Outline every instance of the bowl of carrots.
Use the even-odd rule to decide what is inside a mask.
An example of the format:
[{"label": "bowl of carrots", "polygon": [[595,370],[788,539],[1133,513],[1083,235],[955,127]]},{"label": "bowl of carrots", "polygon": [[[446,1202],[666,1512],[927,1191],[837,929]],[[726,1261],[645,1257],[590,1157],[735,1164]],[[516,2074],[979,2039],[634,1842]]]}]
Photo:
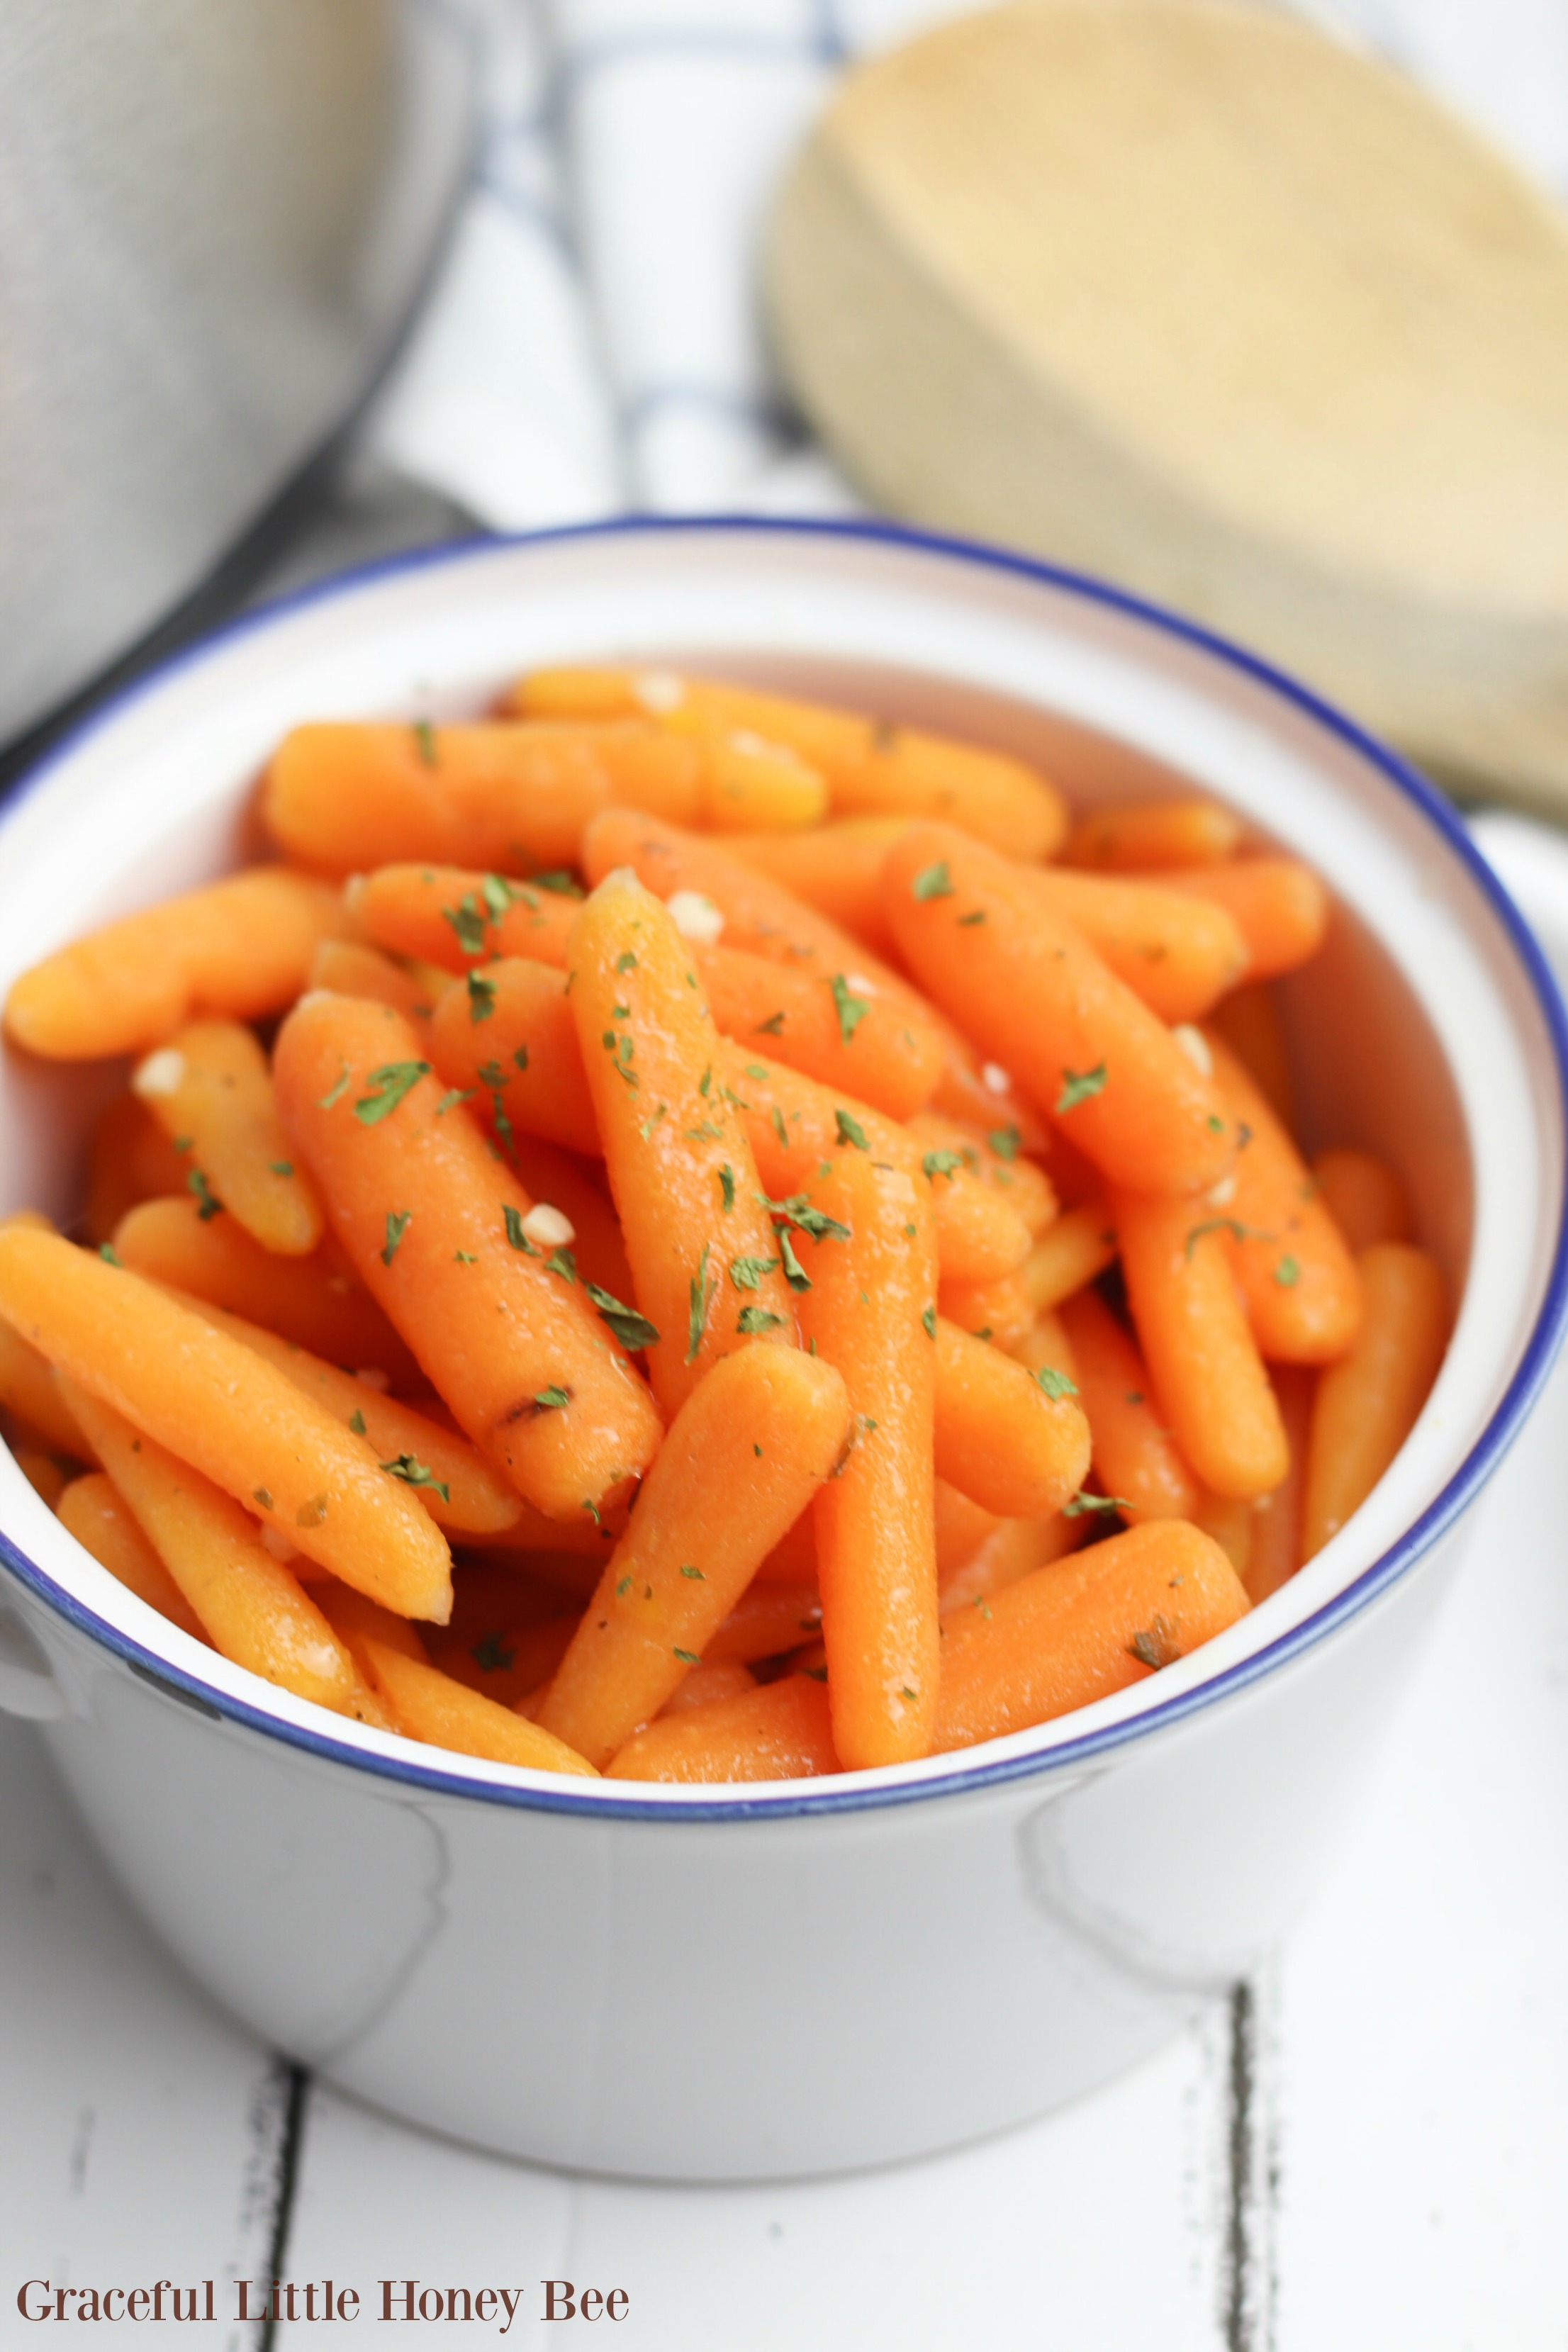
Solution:
[{"label": "bowl of carrots", "polygon": [[1112,591],[984,551],[863,527],[630,525],[472,547],[361,573],[240,623],[112,703],[18,791],[0,824],[5,1046],[0,1249],[0,1705],[34,1717],[112,1868],[184,1965],[254,2027],[360,2094],[447,2131],[544,2160],[676,2178],[784,2174],[910,2155],[1034,2114],[1131,2063],[1281,1932],[1353,1808],[1480,1488],[1541,1386],[1563,1323],[1563,1018],[1530,935],[1442,803],[1354,726],[1244,655]]}]

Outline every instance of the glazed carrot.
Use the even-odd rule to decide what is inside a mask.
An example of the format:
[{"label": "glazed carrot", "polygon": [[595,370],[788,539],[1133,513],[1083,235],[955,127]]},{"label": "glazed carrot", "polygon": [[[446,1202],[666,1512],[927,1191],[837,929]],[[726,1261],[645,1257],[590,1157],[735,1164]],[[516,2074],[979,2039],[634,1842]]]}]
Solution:
[{"label": "glazed carrot", "polygon": [[1058,1203],[1049,1179],[1035,1161],[1020,1155],[1013,1139],[998,1129],[986,1133],[927,1108],[913,1114],[905,1123],[922,1147],[922,1165],[939,1195],[962,1168],[965,1168],[988,1187],[999,1192],[1022,1219],[1033,1242],[1040,1237],[1058,1214]]},{"label": "glazed carrot", "polygon": [[892,960],[897,951],[881,907],[880,875],[885,852],[911,821],[902,817],[863,817],[805,830],[729,835],[723,845],[732,856],[814,908],[886,961]]},{"label": "glazed carrot", "polygon": [[620,679],[579,671],[535,673],[512,688],[509,707],[531,716],[554,715],[563,708],[563,696],[587,694],[595,709],[643,710],[668,726],[691,718],[745,730],[767,741],[789,747],[825,776],[834,813],[844,816],[911,814],[953,821],[1019,858],[1038,859],[1056,851],[1068,829],[1065,804],[1053,784],[1016,757],[892,722],[756,689],[659,671],[620,673]]},{"label": "glazed carrot", "polygon": [[1077,929],[1106,964],[1163,1022],[1193,1022],[1206,1013],[1243,974],[1248,959],[1239,927],[1223,908],[1148,882],[1042,866],[1025,869],[1039,904]]},{"label": "glazed carrot", "polygon": [[931,1008],[931,1017],[938,1019],[944,1049],[943,1067],[928,1106],[931,1110],[1003,1139],[997,1148],[1033,1154],[1044,1153],[1054,1140],[1052,1131],[1000,1063],[984,1058],[954,1021]]},{"label": "glazed carrot", "polygon": [[630,1525],[604,1571],[577,1635],[540,1707],[538,1720],[595,1761],[607,1761],[667,1701],[746,1588],[758,1563],[833,1471],[848,1433],[849,1412],[844,1381],[830,1365],[794,1349],[752,1346],[717,1360],[678,1413],[640,1494]]},{"label": "glazed carrot", "polygon": [[[631,1298],[635,1286],[619,1223],[602,1182],[603,1171],[532,1135],[514,1133],[503,1139],[504,1153],[536,1205],[530,1214],[542,1240],[555,1234],[562,1245],[570,1247],[582,1276],[622,1300]],[[560,1225],[562,1218],[572,1229],[568,1236]],[[557,1213],[552,1224],[547,1212]]]},{"label": "glazed carrot", "polygon": [[535,1244],[524,1229],[531,1205],[461,1104],[452,1104],[419,1054],[416,1034],[389,1008],[321,993],[301,1000],[282,1027],[275,1051],[275,1073],[284,1120],[321,1188],[336,1232],[356,1272],[398,1329],[466,1433],[533,1506],[558,1519],[576,1520],[623,1495],[652,1457],[660,1435],[655,1404],[565,1256]]},{"label": "glazed carrot", "polygon": [[836,1746],[846,1769],[906,1761],[928,1751],[936,1699],[937,1604],[932,1489],[937,1358],[935,1224],[930,1194],[904,1171],[850,1150],[807,1188],[813,1209],[835,1221],[833,1230],[803,1244],[802,1263],[812,1286],[800,1298],[802,1335],[844,1375],[855,1417],[856,1443],[841,1472],[817,1497],[814,1512]]},{"label": "glazed carrot", "polygon": [[1237,1293],[1230,1236],[1224,1220],[1199,1200],[1170,1201],[1122,1192],[1110,1199],[1132,1318],[1162,1415],[1192,1470],[1204,1484],[1224,1496],[1253,1496],[1279,1486],[1289,1466],[1285,1436],[1270,1386]]},{"label": "glazed carrot", "polygon": [[1069,1389],[1056,1378],[1042,1380],[1005,1354],[939,1317],[936,1333],[935,1462],[938,1475],[1001,1518],[1048,1518],[1079,1490],[1089,1466],[1089,1425]]},{"label": "glazed carrot", "polygon": [[452,976],[443,971],[440,990],[426,990],[413,971],[376,949],[355,940],[325,940],[315,952],[306,987],[365,998],[390,1005],[416,1024],[430,1019]]},{"label": "glazed carrot", "polygon": [[1230,992],[1210,1015],[1210,1024],[1253,1078],[1289,1132],[1296,1132],[1295,1090],[1290,1053],[1276,991],[1268,982],[1255,981]]},{"label": "glazed carrot", "polygon": [[1123,1499],[1130,1524],[1147,1519],[1193,1519],[1202,1498],[1200,1487],[1161,1415],[1146,1368],[1133,1341],[1093,1289],[1086,1289],[1064,1305],[1062,1313],[1082,1402],[1090,1428],[1094,1471],[1103,1493]]},{"label": "glazed carrot", "polygon": [[1048,1720],[1145,1678],[1149,1673],[1198,1647],[1247,1613],[1247,1599],[1221,1548],[1192,1525],[1168,1520],[1147,1524],[1035,1571],[987,1599],[984,1608],[944,1620],[941,1696],[935,1742],[938,1753],[1001,1737]]},{"label": "glazed carrot", "polygon": [[368,1638],[363,1645],[378,1689],[394,1710],[398,1728],[407,1737],[425,1743],[499,1762],[540,1771],[597,1778],[593,1768],[581,1755],[541,1727],[430,1666],[404,1656],[385,1643]]},{"label": "glazed carrot", "polygon": [[936,1558],[939,1591],[960,1567],[969,1560],[1003,1521],[996,1514],[983,1507],[939,1475],[935,1481],[933,1498]]},{"label": "glazed carrot", "polygon": [[197,1014],[220,1014],[245,1021],[277,1013],[291,1002],[303,985],[318,942],[342,932],[345,925],[338,894],[322,884],[279,867],[258,867],[145,909],[83,936],[21,975],[13,984],[5,1007],[5,1029],[13,1043],[52,1058],[82,1059],[144,1050]]},{"label": "glazed carrot", "polygon": [[[383,1470],[369,1445],[252,1350],[150,1282],[49,1234],[12,1229],[0,1232],[0,1313],[70,1379],[280,1531],[298,1550],[404,1614],[444,1619],[451,1603],[447,1544],[405,1484]],[[82,1424],[95,1444],[96,1421]]]},{"label": "glazed carrot", "polygon": [[9,1324],[0,1321],[0,1406],[26,1423],[48,1446],[82,1462],[92,1460],[89,1441],[64,1402],[47,1359],[26,1341]]},{"label": "glazed carrot", "polygon": [[1167,1194],[1212,1183],[1224,1173],[1234,1149],[1214,1090],[1156,1018],[1106,967],[1070,926],[1053,919],[1034,898],[1029,878],[951,827],[918,826],[892,846],[884,867],[885,905],[907,961],[938,1003],[1007,1069],[1093,1162],[1115,1181]]},{"label": "glazed carrot", "polygon": [[606,1767],[607,1777],[643,1781],[725,1783],[805,1779],[840,1769],[833,1744],[828,1696],[822,1685],[795,1674],[763,1687],[677,1714],[667,1713],[630,1739]]},{"label": "glazed carrot", "polygon": [[980,1341],[992,1340],[999,1349],[1011,1350],[1025,1339],[1036,1313],[1026,1264],[986,1285],[942,1280],[938,1290],[939,1314],[963,1333]]},{"label": "glazed carrot", "polygon": [[5,1437],[16,1466],[48,1509],[56,1510],[68,1482],[67,1471],[56,1456],[26,1442],[22,1433],[13,1427],[7,1427]]},{"label": "glazed carrot", "polygon": [[983,1616],[990,1596],[1073,1550],[1084,1540],[1089,1523],[1089,1515],[1068,1517],[1060,1513],[1043,1520],[1001,1519],[971,1558],[942,1580],[938,1600],[943,1621],[974,1611]]},{"label": "glazed carrot", "polygon": [[1115,1225],[1104,1200],[1095,1199],[1061,1215],[1033,1247],[1024,1270],[1030,1302],[1036,1315],[1062,1306],[1114,1261],[1118,1247]]},{"label": "glazed carrot", "polygon": [[1437,1374],[1449,1332],[1449,1318],[1445,1282],[1436,1263],[1424,1252],[1403,1244],[1384,1242],[1368,1248],[1356,1260],[1364,1301],[1361,1332],[1350,1353],[1321,1374],[1312,1412],[1302,1510],[1302,1559],[1311,1559],[1346,1522],[1378,1483],[1410,1433]]},{"label": "glazed carrot", "polygon": [[615,1200],[635,1281],[637,1304],[655,1328],[648,1344],[649,1376],[665,1413],[675,1412],[715,1361],[756,1337],[795,1345],[794,1303],[784,1276],[790,1258],[775,1239],[743,1125],[724,1092],[717,1034],[694,973],[691,955],[664,905],[626,872],[602,882],[580,914],[572,942],[572,1004]]},{"label": "glazed carrot", "polygon": [[564,970],[567,942],[582,893],[567,876],[522,883],[467,866],[435,864],[384,864],[350,881],[344,895],[353,918],[377,946],[390,953],[416,959],[458,975],[501,958],[517,957]]},{"label": "glazed carrot", "polygon": [[305,865],[342,877],[380,859],[432,859],[527,872],[573,864],[583,827],[595,812],[614,802],[650,809],[681,822],[697,822],[701,811],[700,754],[694,745],[645,723],[558,727],[488,723],[452,725],[328,723],[298,727],[284,737],[268,769],[261,795],[261,818],[275,840]]},{"label": "glazed carrot", "polygon": [[746,1663],[784,1654],[821,1633],[821,1602],[816,1584],[759,1583],[754,1580],[706,1643],[702,1653],[705,1661]]},{"label": "glazed carrot", "polygon": [[230,1218],[202,1219],[197,1202],[189,1197],[150,1201],[131,1211],[115,1230],[110,1247],[125,1266],[261,1325],[343,1368],[381,1372],[395,1389],[419,1383],[421,1376],[414,1356],[343,1263],[331,1241],[308,1260],[281,1259],[265,1251]]},{"label": "glazed carrot", "polygon": [[184,1025],[137,1066],[131,1086],[176,1146],[189,1154],[189,1187],[209,1217],[225,1208],[267,1250],[292,1256],[309,1255],[322,1239],[325,1216],[310,1176],[295,1167],[278,1112],[270,1071],[260,1044],[249,1029],[234,1022],[209,1021]]},{"label": "glazed carrot", "polygon": [[541,1623],[506,1629],[499,1635],[492,1633],[473,1643],[439,1645],[430,1662],[458,1683],[503,1706],[513,1707],[554,1675],[579,1626],[581,1612],[558,1615]]},{"label": "glazed carrot", "polygon": [[1327,931],[1330,906],[1325,887],[1306,865],[1289,857],[1256,857],[1161,874],[1162,886],[1219,906],[1234,919],[1247,947],[1248,978],[1261,982],[1298,968],[1318,952]]},{"label": "glazed carrot", "polygon": [[774,1195],[785,1195],[807,1184],[824,1160],[864,1148],[875,1158],[897,1165],[930,1190],[936,1217],[941,1270],[951,1280],[991,1281],[1017,1268],[1028,1254],[1028,1229],[1016,1210],[965,1166],[925,1168],[928,1151],[911,1131],[860,1103],[726,1040],[721,1050],[721,1066],[729,1098],[736,1100],[763,1185]]},{"label": "glazed carrot", "polygon": [[1279,1364],[1272,1369],[1271,1377],[1290,1453],[1290,1466],[1282,1483],[1253,1504],[1250,1552],[1243,1579],[1251,1604],[1257,1606],[1287,1581],[1301,1563],[1301,1516],[1315,1379],[1310,1368]]},{"label": "glazed carrot", "polygon": [[491,1560],[508,1561],[516,1554],[518,1566],[542,1575],[542,1556],[556,1554],[592,1564],[584,1590],[591,1590],[597,1568],[622,1530],[623,1511],[605,1512],[598,1525],[586,1513],[574,1521],[550,1518],[523,1501],[521,1518],[504,1532],[486,1538],[484,1550]]},{"label": "glazed carrot", "polygon": [[807,1508],[773,1547],[759,1566],[753,1580],[759,1585],[766,1583],[816,1586],[817,1578],[816,1546],[814,1512]]},{"label": "glazed carrot", "polygon": [[458,1533],[489,1538],[514,1527],[523,1507],[514,1491],[495,1474],[466,1440],[425,1413],[382,1393],[377,1388],[330,1364],[268,1329],[184,1295],[180,1302],[262,1357],[306,1393],[315,1397],[335,1419],[367,1442],[384,1467],[392,1463],[438,1525]]},{"label": "glazed carrot", "polygon": [[583,1153],[598,1154],[600,1140],[563,970],[516,956],[473,970],[467,987],[454,986],[437,1009],[429,1032],[429,1055],[445,1084],[484,1097],[503,1139],[502,1117],[512,1127]]},{"label": "glazed carrot", "polygon": [[1203,1489],[1191,1522],[1212,1538],[1225,1553],[1236,1575],[1246,1590],[1249,1572],[1257,1513],[1255,1498],[1226,1496]]},{"label": "glazed carrot", "polygon": [[744,1696],[757,1688],[755,1679],[746,1666],[738,1661],[707,1661],[689,1671],[656,1720],[663,1721],[702,1706]]},{"label": "glazed carrot", "polygon": [[1406,1242],[1411,1238],[1412,1223],[1407,1197],[1397,1173],[1384,1161],[1359,1150],[1341,1148],[1321,1151],[1310,1163],[1310,1174],[1317,1186],[1319,1200],[1352,1252],[1357,1253],[1382,1242]]},{"label": "glazed carrot", "polygon": [[1155,870],[1215,864],[1233,858],[1241,842],[1241,826],[1235,815],[1219,803],[1203,797],[1141,803],[1128,803],[1094,809],[1077,822],[1059,854],[1064,865],[1111,872]]},{"label": "glazed carrot", "polygon": [[767,740],[752,730],[710,719],[703,712],[675,712],[661,721],[671,732],[688,737],[700,756],[699,821],[721,831],[759,827],[777,832],[818,824],[827,810],[828,792],[822,773],[786,744]]},{"label": "glazed carrot", "polygon": [[384,1716],[346,1649],[299,1582],[265,1548],[254,1519],[225,1492],[85,1387],[68,1381],[67,1400],[88,1431],[117,1489],[216,1648],[231,1661],[302,1698],[356,1719],[380,1723]]},{"label": "glazed carrot", "polygon": [[1323,1363],[1342,1355],[1353,1341],[1360,1318],[1360,1293],[1352,1255],[1296,1148],[1264,1095],[1216,1034],[1209,1033],[1207,1042],[1226,1114],[1246,1140],[1237,1160],[1234,1187],[1224,1207],[1235,1243],[1233,1263],[1259,1351],[1269,1360]]},{"label": "glazed carrot", "polygon": [[[686,1706],[682,1690],[658,1719],[637,1734],[606,1767],[607,1778],[650,1782],[725,1784],[805,1779],[840,1769],[832,1747],[827,1696],[819,1676],[810,1680],[797,1671],[764,1686],[715,1693],[710,1699]],[[744,1668],[714,1668],[715,1674],[743,1673]]]},{"label": "glazed carrot", "polygon": [[375,1681],[364,1646],[368,1638],[379,1642],[418,1663],[429,1663],[425,1642],[411,1622],[329,1576],[323,1578],[312,1588],[310,1596],[348,1649],[367,1683]]},{"label": "glazed carrot", "polygon": [[762,1045],[774,1058],[900,1120],[922,1108],[935,1087],[942,1062],[942,1038],[932,1023],[911,1024],[902,1001],[855,985],[858,975],[801,973],[753,953],[722,945],[689,950],[718,1029],[739,1043]]},{"label": "glazed carrot", "polygon": [[109,1241],[123,1214],[144,1200],[186,1192],[190,1163],[134,1095],[127,1091],[114,1097],[94,1126],[89,1150],[87,1200],[82,1222],[87,1238],[96,1246]]},{"label": "glazed carrot", "polygon": [[205,1643],[208,1639],[200,1621],[109,1476],[99,1471],[67,1484],[55,1507],[60,1521],[91,1556],[137,1596],[193,1638]]}]

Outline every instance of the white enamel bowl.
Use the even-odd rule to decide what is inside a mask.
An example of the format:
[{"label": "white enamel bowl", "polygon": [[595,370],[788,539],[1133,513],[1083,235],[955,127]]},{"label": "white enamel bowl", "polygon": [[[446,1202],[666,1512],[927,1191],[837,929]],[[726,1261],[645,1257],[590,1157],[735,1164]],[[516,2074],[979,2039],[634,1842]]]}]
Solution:
[{"label": "white enamel bowl", "polygon": [[[735,2179],[863,2165],[956,2142],[1049,2108],[1135,2062],[1280,1934],[1353,1811],[1459,1548],[1464,1515],[1538,1392],[1563,1325],[1564,1043],[1558,1003],[1527,932],[1451,817],[1406,769],[1311,698],[1216,641],[1090,584],[980,551],[871,530],[742,523],[623,527],[473,547],[373,571],[254,617],[160,672],[76,736],[12,801],[0,824],[0,982],[88,925],[221,871],[243,854],[247,792],[263,755],[290,722],[319,715],[465,711],[519,667],[573,657],[686,659],[771,677],[1035,751],[1079,799],[1201,783],[1318,866],[1341,902],[1331,948],[1288,994],[1312,1140],[1362,1140],[1401,1167],[1461,1307],[1453,1347],[1415,1434],[1374,1496],[1309,1568],[1239,1626],[1142,1685],[1054,1724],[925,1765],[738,1792],[567,1783],[416,1747],[284,1697],[171,1629],[82,1553],[0,1453],[0,1704],[38,1719],[57,1766],[124,1888],[194,1978],[260,2033],[353,2092],[440,2130],[532,2158],[634,2175]],[[46,1071],[13,1057],[4,1069],[0,1204],[74,1208],[85,1123],[119,1074]]]}]

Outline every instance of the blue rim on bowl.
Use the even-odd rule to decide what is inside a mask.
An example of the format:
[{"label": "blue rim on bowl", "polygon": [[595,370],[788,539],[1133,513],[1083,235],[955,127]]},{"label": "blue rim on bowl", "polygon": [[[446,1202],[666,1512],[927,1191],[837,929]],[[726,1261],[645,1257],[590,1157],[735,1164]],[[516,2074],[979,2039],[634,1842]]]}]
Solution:
[{"label": "blue rim on bowl", "polygon": [[[0,1558],[17,1580],[68,1622],[122,1660],[141,1678],[202,1713],[253,1729],[305,1752],[423,1791],[534,1810],[641,1821],[729,1821],[874,1811],[1071,1769],[1210,1707],[1314,1646],[1405,1575],[1467,1507],[1512,1443],[1546,1379],[1568,1326],[1568,1176],[1564,1180],[1542,1304],[1514,1373],[1483,1429],[1451,1477],[1407,1528],[1342,1591],[1272,1642],[1195,1686],[1038,1753],[962,1763],[912,1781],[868,1785],[858,1774],[784,1793],[688,1799],[678,1806],[563,1781],[560,1789],[495,1782],[373,1752],[285,1720],[203,1682],[107,1623],[55,1582],[0,1532]],[[1116,613],[1215,657],[1349,747],[1418,808],[1489,903],[1526,974],[1551,1044],[1559,1096],[1568,1107],[1568,1018],[1542,953],[1520,912],[1448,804],[1404,759],[1292,677],[1205,627],[1092,578],[983,544],[885,524],[728,515],[614,520],[417,550],[345,572],[238,618],[155,667],[102,705],[49,751],[7,794],[7,817],[92,737],[143,698],[226,645],[380,578],[479,560],[515,548],[595,538],[730,532],[889,544],[1007,573]]]}]

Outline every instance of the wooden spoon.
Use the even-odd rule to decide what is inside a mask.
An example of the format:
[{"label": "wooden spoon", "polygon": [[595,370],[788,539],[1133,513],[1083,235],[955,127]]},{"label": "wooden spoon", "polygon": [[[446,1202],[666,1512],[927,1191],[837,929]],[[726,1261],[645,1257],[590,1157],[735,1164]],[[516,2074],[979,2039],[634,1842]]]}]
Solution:
[{"label": "wooden spoon", "polygon": [[1407,83],[1289,15],[1226,0],[1025,0],[935,30],[851,75],[792,167],[773,224],[768,270],[770,310],[785,367],[805,407],[846,467],[880,504],[914,520],[1010,542],[1145,591],[1275,656],[1453,781],[1568,813],[1568,229],[1545,195]]}]

